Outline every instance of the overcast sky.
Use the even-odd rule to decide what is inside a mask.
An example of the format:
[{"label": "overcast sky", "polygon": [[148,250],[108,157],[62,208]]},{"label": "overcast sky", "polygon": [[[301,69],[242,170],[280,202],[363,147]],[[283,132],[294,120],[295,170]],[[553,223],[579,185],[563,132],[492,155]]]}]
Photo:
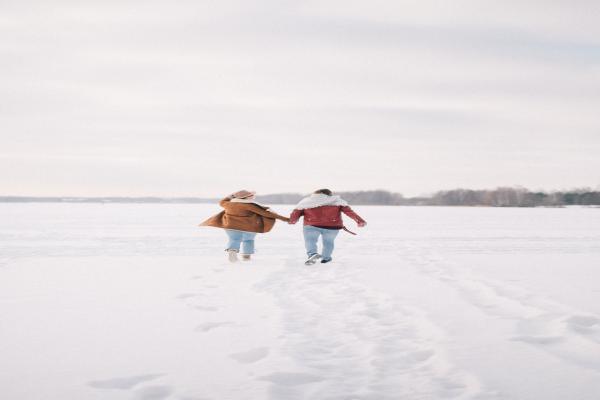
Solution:
[{"label": "overcast sky", "polygon": [[334,190],[387,189],[411,195],[458,187],[485,188],[508,185],[553,189],[600,185],[600,2],[571,0],[439,1],[311,1],[186,0],[2,1],[0,5],[0,195],[109,195],[214,196],[245,188],[266,192],[306,192],[326,186]]}]

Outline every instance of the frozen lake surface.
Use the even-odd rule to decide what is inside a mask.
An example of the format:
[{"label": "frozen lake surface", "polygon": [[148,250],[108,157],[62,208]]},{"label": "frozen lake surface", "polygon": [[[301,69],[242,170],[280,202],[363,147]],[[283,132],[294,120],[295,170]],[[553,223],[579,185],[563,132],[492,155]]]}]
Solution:
[{"label": "frozen lake surface", "polygon": [[[600,389],[600,208],[534,209],[391,207],[354,207],[370,224],[356,236],[340,233],[332,264],[305,267],[301,227],[277,223],[272,233],[257,236],[257,253],[252,263],[229,264],[224,257],[225,234],[218,229],[195,226],[219,210],[217,205],[119,204],[0,204],[0,398],[14,400],[66,399],[225,400],[250,399],[380,400],[393,399],[557,399],[597,400]],[[290,212],[290,206],[274,206],[281,213]]]}]

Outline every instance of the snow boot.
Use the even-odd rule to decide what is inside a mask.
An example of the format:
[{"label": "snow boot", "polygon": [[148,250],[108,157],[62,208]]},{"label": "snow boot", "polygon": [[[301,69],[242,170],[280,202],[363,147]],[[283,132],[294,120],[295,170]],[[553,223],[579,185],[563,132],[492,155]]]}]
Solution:
[{"label": "snow boot", "polygon": [[332,261],[332,259],[330,258],[328,259],[323,259],[322,258],[321,263],[325,264],[323,263],[328,263]]},{"label": "snow boot", "polygon": [[242,261],[250,261],[251,259],[251,255],[249,254],[242,254]]},{"label": "snow boot", "polygon": [[321,255],[316,253],[311,255],[310,255],[306,261],[305,260],[305,265],[314,265],[317,261],[317,260],[321,258]]},{"label": "snow boot", "polygon": [[234,263],[238,261],[238,259],[237,255],[238,251],[234,249],[229,249],[225,250],[228,252],[228,260],[233,263]]}]

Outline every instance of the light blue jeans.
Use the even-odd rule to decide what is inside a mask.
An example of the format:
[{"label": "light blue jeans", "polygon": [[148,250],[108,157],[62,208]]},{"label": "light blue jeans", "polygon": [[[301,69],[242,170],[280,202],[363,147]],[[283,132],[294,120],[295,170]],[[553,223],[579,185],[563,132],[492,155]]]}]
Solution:
[{"label": "light blue jeans", "polygon": [[227,250],[232,249],[239,251],[242,245],[242,254],[254,254],[254,239],[257,233],[229,229],[224,229],[229,238]]},{"label": "light blue jeans", "polygon": [[320,236],[322,237],[323,246],[323,250],[321,254],[323,260],[330,260],[334,247],[334,241],[340,230],[332,229],[328,229],[320,228],[308,225],[305,225],[303,229],[306,250],[309,257],[314,254],[318,253],[317,243]]}]

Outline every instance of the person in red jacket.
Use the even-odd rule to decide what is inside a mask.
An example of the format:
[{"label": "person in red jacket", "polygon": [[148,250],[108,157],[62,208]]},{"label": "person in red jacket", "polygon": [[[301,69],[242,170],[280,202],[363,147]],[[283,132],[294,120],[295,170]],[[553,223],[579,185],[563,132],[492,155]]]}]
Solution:
[{"label": "person in red jacket", "polygon": [[[301,216],[304,216],[304,224],[303,231],[306,249],[308,258],[305,264],[310,265],[314,264],[319,258],[323,264],[332,261],[332,254],[334,247],[335,238],[341,229],[351,232],[344,227],[341,213],[345,214],[357,222],[358,227],[364,227],[367,223],[347,205],[349,204],[338,196],[333,195],[331,190],[327,189],[320,189],[300,201],[293,211],[290,216],[289,224],[295,224]],[[323,247],[322,255],[318,253],[317,243],[320,236],[322,237]]]}]

